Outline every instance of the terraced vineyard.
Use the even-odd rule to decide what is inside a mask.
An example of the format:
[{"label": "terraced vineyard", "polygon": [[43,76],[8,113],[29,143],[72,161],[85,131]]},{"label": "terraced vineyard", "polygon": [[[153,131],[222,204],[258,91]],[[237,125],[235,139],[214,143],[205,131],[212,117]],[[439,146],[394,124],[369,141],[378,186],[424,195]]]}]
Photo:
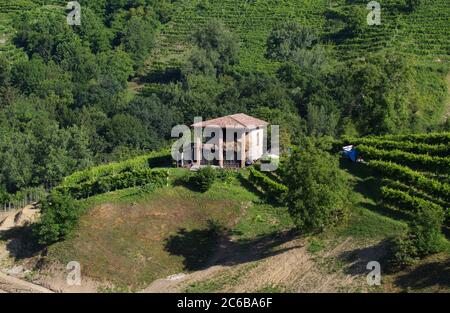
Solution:
[{"label": "terraced vineyard", "polygon": [[[212,18],[221,19],[235,32],[240,36],[242,43],[240,68],[244,69],[273,70],[277,64],[264,58],[266,39],[273,26],[283,21],[294,20],[304,25],[312,26],[327,39],[332,30],[327,30],[325,12],[330,8],[344,9],[348,7],[357,5],[365,7],[369,1],[357,0],[350,4],[343,0],[284,0],[280,1],[270,0],[179,0],[174,5],[175,11],[170,22],[163,27],[157,38],[157,46],[148,61],[149,68],[161,68],[179,64],[183,58],[190,50],[189,37],[196,28]],[[447,0],[434,0],[426,1],[414,12],[405,11],[403,0],[379,0],[382,7],[382,25],[369,27],[355,37],[345,33],[333,38],[338,54],[344,59],[363,57],[366,52],[389,48],[409,54],[425,57],[429,60],[449,61],[450,51],[450,7]],[[45,0],[37,2],[30,0],[0,0],[0,53],[5,53],[12,61],[24,56],[9,40],[14,33],[12,18],[19,12],[40,6],[49,9],[61,9],[66,2],[62,0]]]},{"label": "terraced vineyard", "polygon": [[4,54],[10,60],[14,62],[19,59],[24,57],[24,53],[13,45],[10,40],[14,33],[14,29],[12,24],[12,20],[15,15],[20,11],[30,9],[36,6],[34,2],[27,0],[20,1],[0,0],[0,54]]},{"label": "terraced vineyard", "polygon": [[[424,1],[416,11],[412,12],[406,11],[403,5],[404,1],[394,0],[379,0],[381,7],[381,25],[369,27],[362,33],[358,36],[354,38],[343,38],[343,41],[338,45],[338,49],[342,52],[345,58],[356,57],[360,56],[367,51],[375,51],[385,48],[390,48],[404,53],[417,55],[422,57],[425,56],[432,60],[440,60],[444,59],[448,60],[450,53],[450,7],[448,1],[444,0],[438,0]],[[368,1],[359,0],[353,2],[362,5],[366,5]]]},{"label": "terraced vineyard", "polygon": [[66,2],[62,0],[46,0],[42,1],[24,0],[0,0],[0,54],[4,54],[9,61],[14,62],[26,57],[25,53],[11,42],[11,39],[14,35],[15,31],[13,23],[14,17],[21,12],[24,12],[39,7],[44,9],[61,11]]},{"label": "terraced vineyard", "polygon": [[86,198],[92,195],[108,192],[114,190],[125,189],[130,187],[141,186],[151,184],[158,186],[166,182],[167,174],[166,170],[153,170],[154,166],[167,165],[172,164],[169,150],[163,150],[158,152],[154,152],[125,161],[107,164],[76,172],[64,179],[64,180],[56,189],[67,191],[75,198]]},{"label": "terraced vineyard", "polygon": [[282,180],[276,173],[272,172],[262,172],[260,169],[260,165],[254,168],[250,168],[249,181],[256,189],[265,194],[266,197],[275,203],[282,204],[286,195],[287,187],[283,184]]},{"label": "terraced vineyard", "polygon": [[403,33],[409,40],[403,48],[404,51],[414,53],[420,55],[427,55],[432,54],[437,57],[450,55],[450,6],[448,1],[444,0],[433,0],[431,1],[424,1],[421,10],[407,15],[402,16],[402,29]]},{"label": "terraced vineyard", "polygon": [[383,185],[381,193],[386,203],[408,213],[412,213],[423,207],[433,207],[442,208],[447,216],[447,227],[450,223],[450,133],[436,133],[425,135],[412,135],[359,138],[345,138],[343,143],[356,145],[359,155],[368,165],[383,176]]},{"label": "terraced vineyard", "polygon": [[[361,0],[354,1],[350,4],[343,0],[334,1],[324,0],[286,0],[282,1],[264,0],[245,1],[227,0],[179,0],[172,21],[165,26],[159,36],[157,43],[158,47],[149,60],[149,64],[158,67],[177,64],[189,50],[189,37],[195,28],[211,18],[221,19],[235,32],[239,35],[242,41],[241,62],[241,68],[248,69],[269,70],[275,68],[276,64],[264,58],[266,39],[273,26],[281,21],[294,20],[302,24],[312,26],[326,38],[330,38],[330,32],[335,30],[326,28],[325,12],[331,7],[341,9],[346,7],[358,5],[365,7],[369,1]],[[405,10],[404,0],[379,0],[382,8],[382,25],[368,27],[361,33],[355,36],[343,33],[332,39],[337,45],[338,54],[344,59],[364,57],[364,53],[389,48],[409,54],[413,54],[432,61],[441,60],[449,60],[450,52],[450,7],[447,0],[438,0],[426,1],[414,12],[409,12]]]},{"label": "terraced vineyard", "polygon": [[293,19],[307,25],[322,29],[325,22],[323,15],[327,7],[327,0],[309,0],[295,1],[291,0],[277,1],[258,0],[252,1],[220,0],[199,1],[181,0],[177,5],[172,21],[165,26],[158,38],[158,48],[150,59],[150,64],[162,67],[180,62],[182,58],[189,50],[189,37],[196,28],[212,18],[219,19],[225,22],[227,26],[240,36],[242,42],[241,57],[241,68],[265,70],[273,68],[274,64],[264,59],[266,39],[273,26],[282,21]]}]

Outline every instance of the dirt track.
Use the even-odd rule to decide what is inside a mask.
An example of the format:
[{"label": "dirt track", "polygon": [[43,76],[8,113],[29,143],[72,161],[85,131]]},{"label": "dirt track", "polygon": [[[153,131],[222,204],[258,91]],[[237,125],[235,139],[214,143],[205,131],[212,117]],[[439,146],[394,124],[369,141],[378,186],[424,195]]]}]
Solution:
[{"label": "dirt track", "polygon": [[[0,231],[6,231],[14,227],[23,225],[33,221],[39,212],[34,205],[29,205],[22,209],[12,211],[0,214]],[[23,280],[6,274],[0,271],[0,292],[15,293],[51,293],[52,291],[43,287]],[[8,252],[2,247],[0,247],[0,261],[4,258],[8,256]]]},{"label": "dirt track", "polygon": [[53,293],[53,291],[38,285],[30,283],[25,281],[5,274],[0,271],[0,292],[7,293]]},{"label": "dirt track", "polygon": [[[183,292],[193,286],[207,285],[216,285],[216,289],[209,291],[232,292],[254,292],[273,287],[289,292],[334,292],[369,291],[366,282],[366,266],[368,261],[379,259],[383,254],[384,249],[376,244],[367,247],[359,248],[353,239],[349,238],[342,241],[330,244],[330,248],[317,254],[312,254],[307,251],[307,242],[303,239],[292,239],[276,247],[272,254],[268,256],[258,255],[258,247],[239,254],[227,245],[223,245],[221,253],[224,258],[216,264],[205,269],[188,274],[175,275],[166,279],[161,279],[154,282],[142,292]],[[348,261],[347,265],[341,267],[339,260],[345,257]]]},{"label": "dirt track", "polygon": [[29,205],[21,209],[15,210],[5,213],[0,214],[0,231],[5,231],[18,226],[22,226],[28,223],[32,223],[36,219],[39,214],[39,210],[36,207],[36,205]]}]

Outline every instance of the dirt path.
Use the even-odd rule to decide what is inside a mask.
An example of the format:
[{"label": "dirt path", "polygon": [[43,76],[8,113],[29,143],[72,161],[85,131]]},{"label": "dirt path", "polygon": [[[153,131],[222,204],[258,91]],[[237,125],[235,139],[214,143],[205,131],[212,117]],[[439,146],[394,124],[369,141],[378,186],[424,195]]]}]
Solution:
[{"label": "dirt path", "polygon": [[21,209],[11,211],[6,213],[2,213],[0,216],[0,231],[5,231],[18,226],[22,226],[28,223],[31,223],[36,220],[37,216],[39,215],[39,211],[36,206],[36,204],[32,204],[25,207]]},{"label": "dirt path", "polygon": [[7,293],[53,293],[53,291],[38,285],[16,278],[0,272],[0,292]]},{"label": "dirt path", "polygon": [[222,259],[217,260],[218,264],[210,266],[202,270],[187,274],[182,273],[155,281],[142,292],[183,292],[190,288],[202,286],[200,292],[206,291],[235,292],[256,292],[274,288],[278,291],[289,292],[367,292],[369,288],[366,283],[366,266],[369,261],[380,259],[384,253],[384,247],[374,243],[361,247],[361,243],[357,242],[351,238],[347,238],[329,244],[327,249],[315,255],[307,251],[308,243],[305,239],[292,239],[276,247],[268,256],[258,254],[262,253],[258,248],[241,251],[228,247],[220,252]]},{"label": "dirt path", "polygon": [[[35,205],[30,205],[20,209],[14,210],[0,214],[0,231],[6,231],[18,226],[21,226],[34,220],[39,212]],[[31,283],[21,279],[5,274],[0,269],[0,292],[5,293],[51,293],[52,291],[39,285]],[[9,253],[4,246],[0,246],[0,262],[9,256]]]},{"label": "dirt path", "polygon": [[[159,279],[153,282],[149,287],[145,288],[142,292],[148,293],[167,292],[180,292],[180,289],[178,285],[181,282],[204,279],[225,268],[224,266],[218,265],[221,261],[230,260],[233,243],[233,239],[227,231],[218,238],[217,249],[206,265],[206,269],[197,271],[189,274],[181,273],[175,274],[163,279]],[[241,218],[246,215],[248,208],[253,204],[249,202],[242,205],[242,207],[240,215],[234,219],[230,225],[228,225],[231,229],[236,226]]]}]

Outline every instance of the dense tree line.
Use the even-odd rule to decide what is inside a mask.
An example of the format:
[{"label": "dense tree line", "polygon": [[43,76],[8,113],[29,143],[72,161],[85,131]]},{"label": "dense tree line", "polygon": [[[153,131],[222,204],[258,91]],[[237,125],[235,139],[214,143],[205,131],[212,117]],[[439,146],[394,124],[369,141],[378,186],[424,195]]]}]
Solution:
[{"label": "dense tree line", "polygon": [[159,148],[162,144],[157,116],[142,111],[165,110],[160,101],[151,98],[129,104],[130,94],[127,89],[128,82],[142,67],[154,44],[154,35],[160,24],[167,21],[171,7],[171,1],[80,1],[83,7],[81,26],[69,26],[64,15],[60,11],[38,8],[19,14],[14,22],[17,32],[12,42],[26,53],[27,58],[16,62],[11,62],[0,56],[0,193],[13,193],[25,187],[42,185],[51,186],[56,184],[65,176],[78,169],[119,157],[127,157],[133,151]]}]

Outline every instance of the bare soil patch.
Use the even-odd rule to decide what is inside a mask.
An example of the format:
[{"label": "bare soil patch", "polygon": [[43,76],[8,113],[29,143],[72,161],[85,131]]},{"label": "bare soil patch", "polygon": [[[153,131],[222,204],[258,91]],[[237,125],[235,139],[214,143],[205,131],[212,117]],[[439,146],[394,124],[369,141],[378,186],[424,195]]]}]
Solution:
[{"label": "bare soil patch", "polygon": [[[385,241],[374,241],[366,243],[348,237],[327,241],[327,248],[318,253],[309,253],[308,248],[308,238],[296,238],[272,247],[273,252],[270,256],[266,253],[261,257],[259,249],[241,251],[239,257],[240,261],[236,262],[236,251],[230,250],[223,256],[228,259],[205,269],[188,274],[157,280],[142,292],[286,292],[306,292],[310,293],[335,292],[376,292],[380,291],[395,292],[409,291],[407,286],[415,286],[421,289],[427,284],[434,287],[438,276],[441,285],[449,284],[445,277],[449,272],[448,263],[426,261],[422,266],[393,275],[388,275],[382,272],[382,286],[368,286],[367,281],[367,276],[370,271],[366,267],[369,261],[379,261],[383,269],[385,265],[386,245]],[[420,269],[427,269],[427,275],[422,280],[433,280],[433,275],[429,276],[429,266],[435,267],[434,282],[428,281],[421,284],[420,280],[413,283],[409,281],[405,283],[406,277],[413,279],[414,273],[420,274]]]}]

